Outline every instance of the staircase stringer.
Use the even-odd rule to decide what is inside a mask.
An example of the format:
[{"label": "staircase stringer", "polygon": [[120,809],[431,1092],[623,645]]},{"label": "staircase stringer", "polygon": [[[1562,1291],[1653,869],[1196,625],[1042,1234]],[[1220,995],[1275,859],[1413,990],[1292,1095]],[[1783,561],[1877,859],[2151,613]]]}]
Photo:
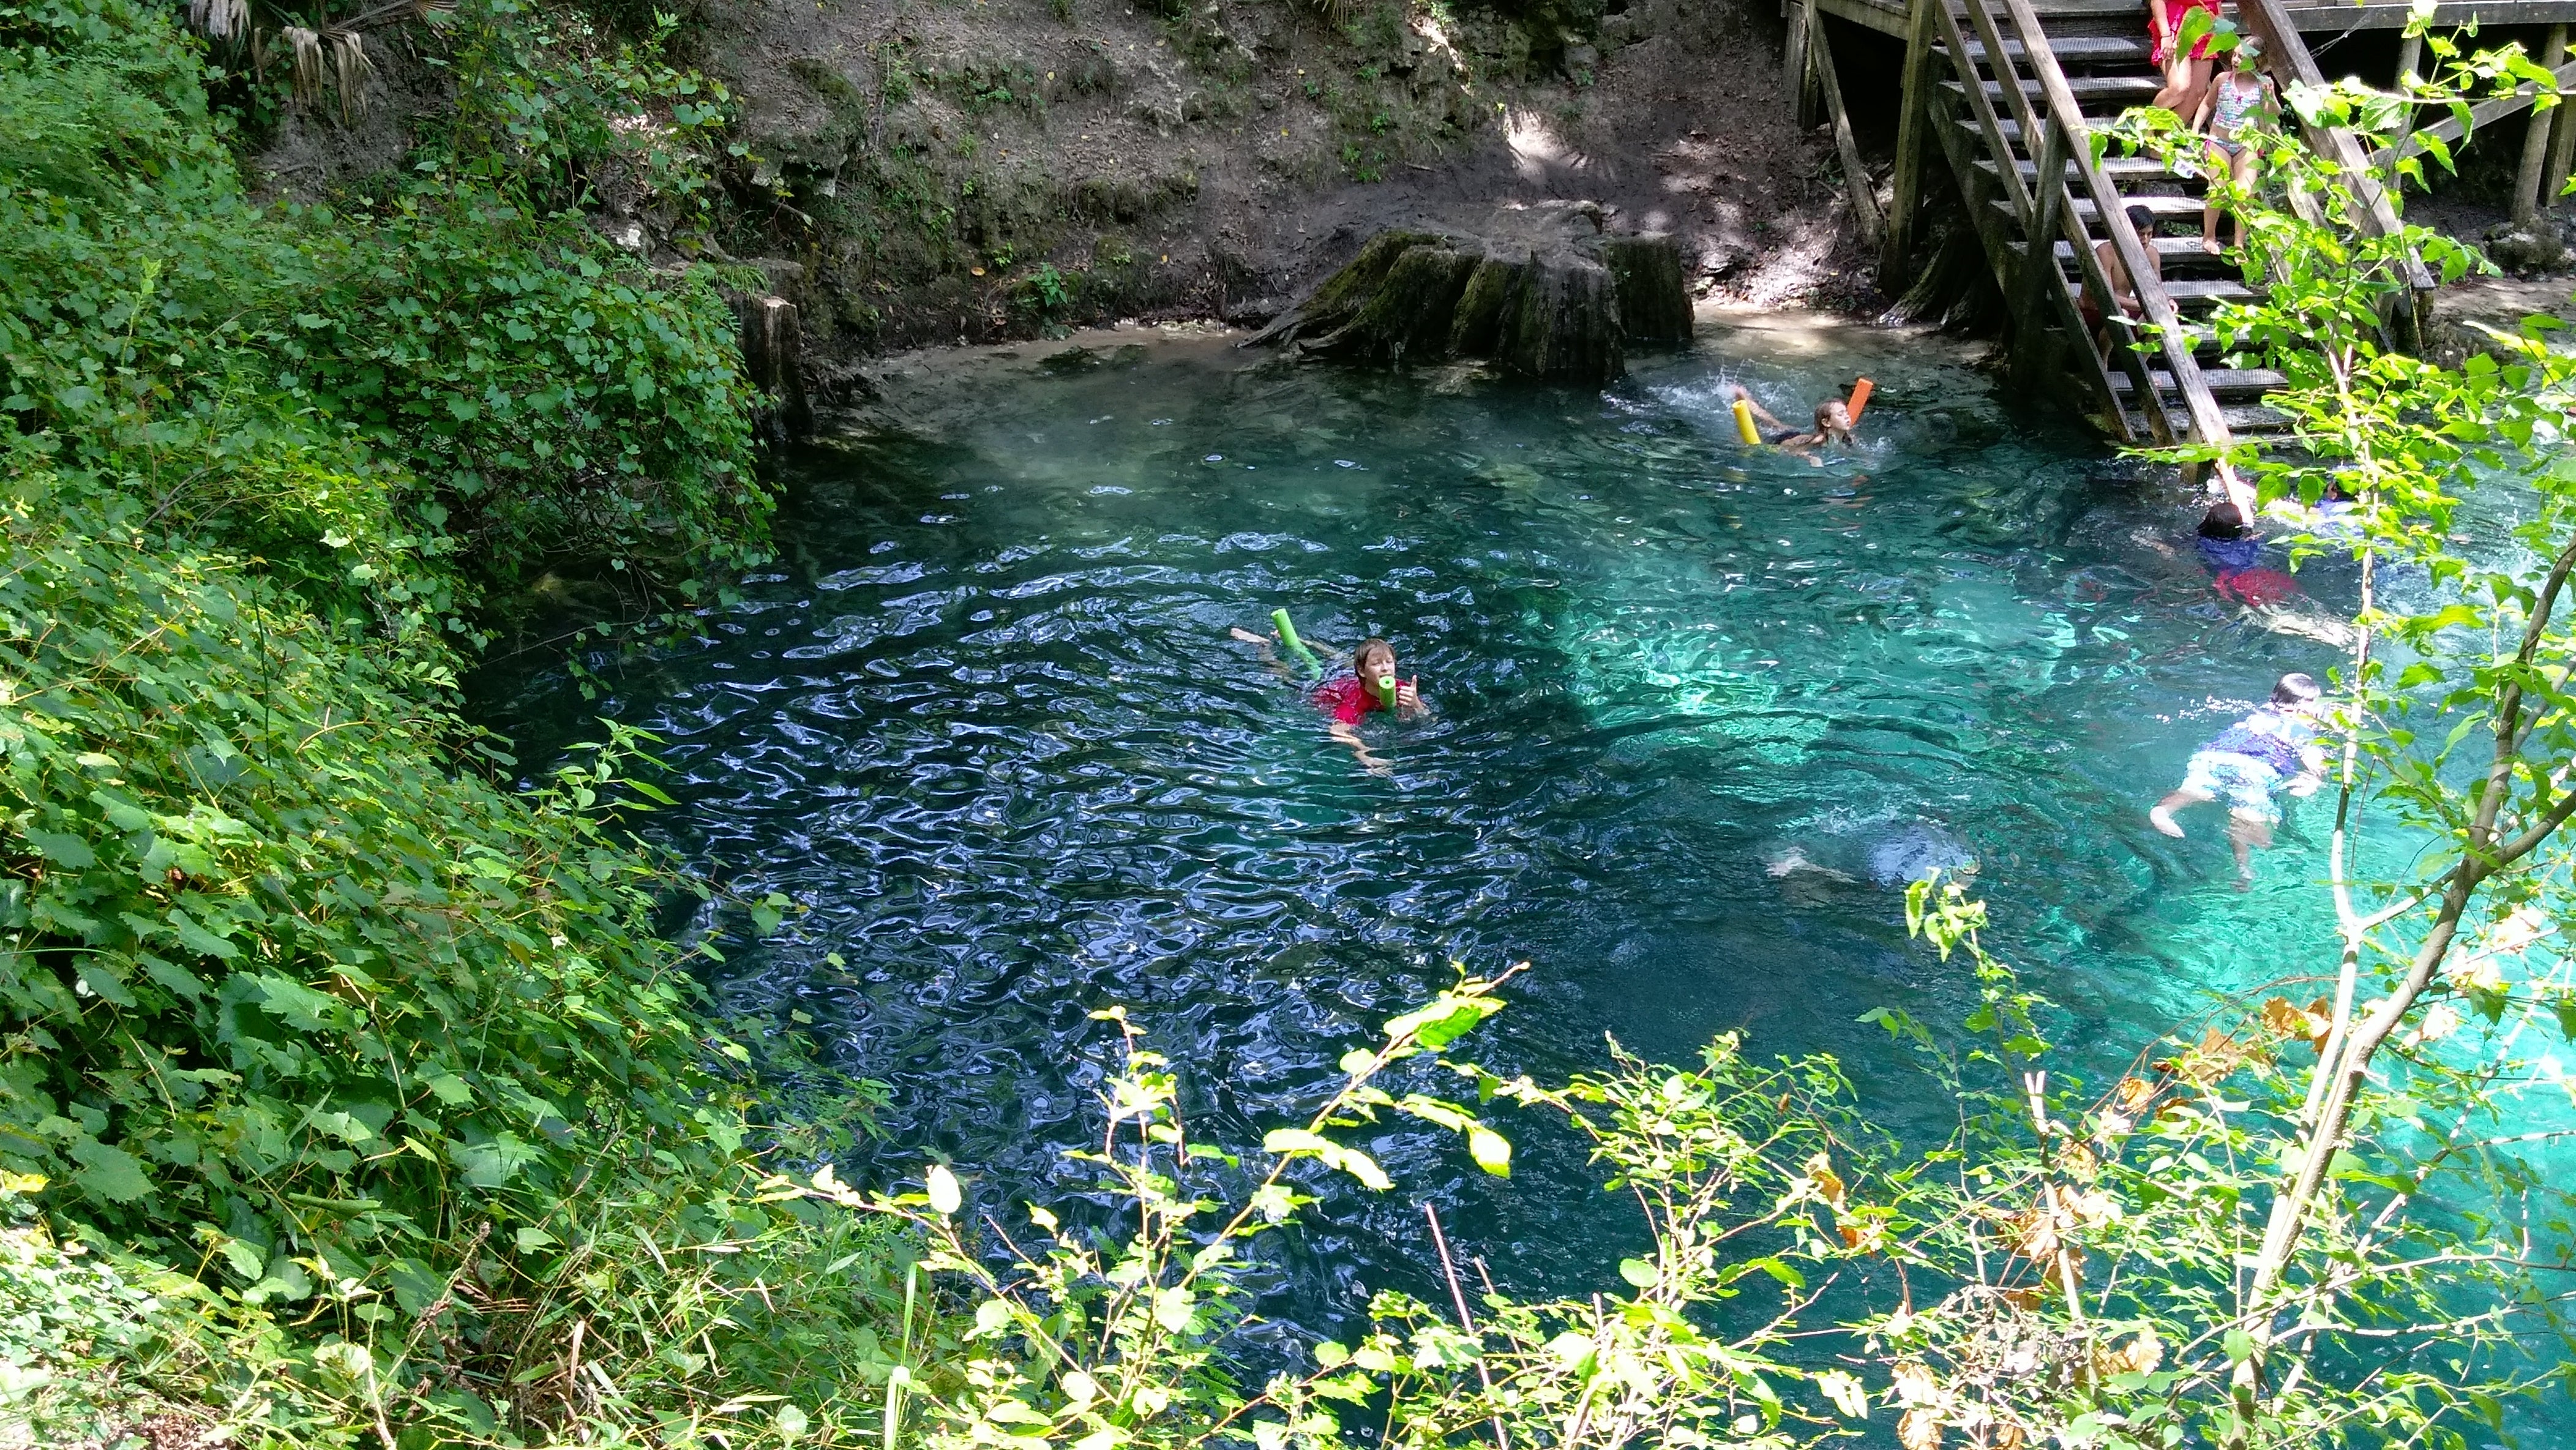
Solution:
[{"label": "staircase stringer", "polygon": [[[2034,107],[1993,12],[1983,0],[1914,0],[1932,8],[1936,36],[1975,126],[1962,126],[1939,87],[1926,87],[1925,102],[2012,318],[2017,372],[2045,365],[2043,349],[2086,360],[2076,373],[2110,430],[2126,442],[2136,433],[2056,261],[2052,244],[2061,231],[2076,237],[2079,253],[2087,251],[2061,163],[2053,177],[2037,161],[2052,154],[2092,165],[2080,123],[2060,141],[2050,138],[2064,128]],[[2163,434],[2149,379],[2141,368],[2135,380],[2151,430]],[[1987,96],[1986,73],[1990,69],[2011,114],[2011,132]],[[2024,145],[2035,145],[2032,182],[2024,185],[2016,134]],[[1972,143],[1982,141],[1985,156],[1977,156]],[[1988,202],[1988,177],[1996,197]]]},{"label": "staircase stringer", "polygon": [[[2189,332],[2156,272],[2148,267],[2144,242],[2126,216],[2121,196],[2099,163],[2090,140],[2090,130],[2030,0],[2002,0],[2041,93],[2041,105],[2050,121],[2066,130],[2074,169],[2093,205],[2096,222],[2131,280],[2153,345],[2161,352],[2169,380],[2165,390],[2152,387],[2152,374],[2142,365],[2131,374],[2138,385],[2142,408],[2171,408],[2189,419],[2188,440],[2228,448],[2235,440],[2199,368]],[[2080,259],[2095,244],[2081,226],[2071,229],[2080,269],[2086,274],[2088,288],[2103,281],[2096,268],[2081,268]],[[2095,293],[2095,300],[2107,319],[2119,312],[2105,291]],[[1970,7],[1981,7],[1986,0],[1960,0]],[[2054,266],[2053,237],[2045,254]],[[2006,90],[2017,87],[2017,80],[2007,80]]]}]

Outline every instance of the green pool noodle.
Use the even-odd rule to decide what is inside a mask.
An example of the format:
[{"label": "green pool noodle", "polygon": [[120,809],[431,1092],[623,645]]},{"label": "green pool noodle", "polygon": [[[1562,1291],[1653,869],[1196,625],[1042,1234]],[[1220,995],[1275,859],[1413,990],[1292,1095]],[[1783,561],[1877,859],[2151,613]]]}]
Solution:
[{"label": "green pool noodle", "polygon": [[1392,675],[1378,676],[1372,683],[1372,688],[1378,696],[1383,708],[1391,712],[1397,709],[1397,685]]},{"label": "green pool noodle", "polygon": [[1304,663],[1319,676],[1324,672],[1321,663],[1299,636],[1285,608],[1274,609],[1271,616],[1283,646]]}]

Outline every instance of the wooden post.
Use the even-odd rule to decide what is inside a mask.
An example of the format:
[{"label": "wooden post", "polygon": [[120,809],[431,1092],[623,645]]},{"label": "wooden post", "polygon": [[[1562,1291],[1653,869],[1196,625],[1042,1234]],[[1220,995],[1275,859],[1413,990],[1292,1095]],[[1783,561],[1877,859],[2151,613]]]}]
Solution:
[{"label": "wooden post", "polygon": [[2562,193],[2576,167],[2576,113],[2572,113],[2567,105],[2563,104],[2551,113],[2554,118],[2551,148],[2544,178],[2541,205],[2544,212],[2558,211]]},{"label": "wooden post", "polygon": [[1907,54],[1901,82],[1900,123],[1892,180],[1893,196],[1879,268],[1878,290],[1894,298],[1908,285],[1917,214],[1921,208],[1922,173],[1928,139],[1923,132],[1932,122],[1928,93],[1932,59],[1930,6],[1948,0],[1911,0]]},{"label": "wooden post", "polygon": [[[2419,78],[2422,49],[2422,36],[2411,33],[2402,40],[2399,56],[2396,83],[2400,94],[2411,98],[2414,82]],[[2402,118],[2389,143],[2391,158],[2402,157],[2413,128],[2414,111],[2411,102],[2401,113]],[[2391,187],[2402,191],[2403,180],[2392,172]]]},{"label": "wooden post", "polygon": [[1808,50],[1809,64],[1818,79],[1829,115],[1838,154],[1844,171],[1859,238],[1864,247],[1876,249],[1882,242],[1883,222],[1868,172],[1861,159],[1842,97],[1821,10],[1812,0],[1804,6],[1811,29]]},{"label": "wooden post", "polygon": [[[2054,310],[2046,288],[2064,289],[2064,279],[2055,258],[2054,248],[2061,225],[2061,209],[2067,193],[2065,174],[2070,157],[2068,130],[2053,117],[2044,122],[2045,139],[2037,150],[2037,173],[2032,219],[2027,235],[2019,298],[2015,298],[2011,371],[2017,384],[2028,385],[2044,377],[2046,369],[2054,360],[2043,319]],[[2090,347],[2090,338],[2079,340],[2078,345]]]},{"label": "wooden post", "polygon": [[1792,101],[1794,122],[1802,131],[1814,125],[1815,115],[1812,100],[1812,63],[1808,52],[1813,27],[1810,15],[1814,0],[1793,0],[1789,8],[1789,19],[1783,57],[1784,78]]},{"label": "wooden post", "polygon": [[[2544,169],[2549,155],[2551,122],[2557,119],[2556,108],[2544,112],[2534,103],[2512,199],[2511,219],[2517,227],[2537,221]],[[2568,26],[2562,22],[2549,27],[2540,65],[2554,72],[2564,61]]]}]

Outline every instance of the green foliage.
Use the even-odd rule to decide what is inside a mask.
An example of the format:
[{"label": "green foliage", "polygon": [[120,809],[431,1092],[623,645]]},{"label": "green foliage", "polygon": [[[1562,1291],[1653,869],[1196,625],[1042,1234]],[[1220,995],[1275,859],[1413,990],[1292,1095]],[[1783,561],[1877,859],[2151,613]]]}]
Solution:
[{"label": "green foliage", "polygon": [[[2225,1006],[2103,1091],[2052,1083],[2033,1013],[2045,1009],[1978,940],[1984,913],[1952,884],[1917,883],[1911,913],[1917,932],[1974,965],[1986,998],[1957,1047],[1893,1008],[1871,1015],[1921,1050],[1926,1067],[1961,1099],[1961,1130],[1926,1162],[1959,1166],[1892,1182],[1885,1252],[1916,1281],[1941,1287],[1848,1325],[1872,1346],[1909,1447],[1958,1434],[1996,1444],[2088,1444],[2115,1450],[2186,1443],[2326,1444],[2439,1440],[2501,1398],[2534,1394],[2552,1373],[2517,1347],[2566,1332],[2560,1314],[2533,1287],[2517,1225],[2563,1215],[2566,1196],[2477,1135],[2496,1131],[2511,1102],[2490,1089],[2530,1068],[2506,1053],[2477,1075],[2423,1072],[2337,1156],[2336,1177],[2357,1201],[2320,1219],[2296,1245],[2280,1299],[2267,1305],[2245,1272],[2280,1183],[2308,1151],[2304,1060],[2333,1030],[2332,1003]],[[2268,1345],[2271,1377],[2248,1413],[2233,1390],[2241,1365]],[[2418,1202],[2464,1205],[2501,1198],[2513,1207],[2510,1220],[2412,1211]]]},{"label": "green foliage", "polygon": [[[644,577],[683,576],[758,559],[768,501],[752,478],[746,403],[726,309],[697,275],[662,276],[600,242],[576,215],[538,211],[562,168],[614,172],[566,115],[587,114],[551,83],[484,109],[503,116],[452,184],[433,173],[381,207],[356,213],[260,204],[244,194],[196,84],[189,48],[159,13],[114,0],[4,13],[25,39],[0,66],[8,122],[25,145],[0,147],[0,406],[51,441],[66,466],[132,480],[162,525],[203,529],[300,582],[311,601],[336,613],[375,611],[399,633],[461,620],[477,585],[568,554]],[[626,67],[595,87],[625,105],[674,90],[667,73]]]},{"label": "green foliage", "polygon": [[[1721,1038],[1694,1071],[1663,1070],[1621,1055],[1614,1071],[1553,1088],[1441,1059],[1483,1102],[1508,1101],[1563,1118],[1609,1170],[1608,1192],[1644,1207],[1651,1247],[1590,1295],[1525,1303],[1487,1288],[1477,1317],[1432,1221],[1457,1318],[1398,1292],[1379,1293],[1358,1342],[1313,1344],[1310,1369],[1282,1371],[1256,1392],[1241,1383],[1237,1344],[1258,1244],[1294,1224],[1342,1182],[1379,1194],[1395,1186],[1375,1159],[1347,1141],[1352,1130],[1382,1134],[1402,1118],[1459,1136],[1484,1172],[1508,1176],[1511,1144],[1464,1103],[1379,1085],[1400,1064],[1430,1061],[1500,1007],[1491,983],[1469,978],[1342,1057],[1343,1082],[1303,1125],[1269,1131],[1258,1177],[1230,1150],[1191,1139],[1177,1110],[1177,1079],[1115,1010],[1102,1014],[1125,1032],[1126,1066],[1104,1085],[1101,1147],[1071,1155],[1102,1174],[1089,1203],[1028,1209],[1036,1246],[1000,1235],[998,1269],[962,1227],[965,1195],[951,1172],[932,1166],[920,1193],[865,1194],[818,1176],[812,1196],[910,1224],[933,1245],[925,1263],[973,1305],[957,1380],[890,1392],[876,1439],[941,1447],[1010,1444],[1314,1447],[1370,1443],[1436,1448],[1479,1437],[1605,1449],[1627,1444],[1780,1446],[1835,1424],[1835,1410],[1799,1404],[1787,1393],[1807,1381],[1845,1414],[1859,1414],[1860,1386],[1846,1371],[1807,1372],[1780,1360],[1797,1319],[1821,1290],[1802,1265],[1848,1257],[1877,1240],[1877,1212],[1851,1201],[1832,1159],[1877,1150],[1844,1107],[1849,1089],[1828,1061],[1759,1067]],[[1727,1335],[1706,1327],[1721,1304],[1753,1325]]]},{"label": "green foliage", "polygon": [[[0,1406],[39,1439],[117,1433],[164,1410],[248,1444],[502,1444],[684,1424],[735,1443],[792,1438],[791,1420],[885,1378],[908,1244],[887,1226],[764,1189],[762,1145],[814,1152],[823,1124],[863,1127],[870,1100],[827,1074],[800,1069],[803,1127],[753,1124],[745,1081],[769,1055],[709,1029],[684,953],[652,930],[673,876],[624,833],[661,795],[617,774],[647,741],[620,730],[525,794],[495,778],[511,761],[453,713],[454,648],[483,589],[571,556],[689,596],[707,572],[758,560],[769,501],[755,481],[730,317],[701,270],[656,271],[599,240],[579,207],[626,208],[668,233],[700,210],[723,94],[565,15],[470,4],[443,37],[463,116],[404,181],[345,211],[257,202],[242,189],[195,50],[162,11],[117,0],[53,0],[0,11],[0,403],[11,415],[0,502],[0,1194],[113,1251],[83,1261],[32,1223],[0,1227]],[[771,925],[786,902],[745,903]]]},{"label": "green foliage", "polygon": [[[310,1390],[356,1415],[397,1402],[479,1433],[580,1410],[596,1384],[553,1373],[577,1341],[625,1399],[591,1414],[788,1384],[817,1404],[866,1371],[898,1248],[881,1233],[758,1193],[740,1087],[717,1065],[747,1052],[707,1033],[682,959],[655,940],[648,920],[663,874],[612,835],[609,812],[644,808],[657,791],[611,778],[628,735],[523,799],[462,768],[450,742],[468,738],[403,664],[224,556],[150,547],[136,502],[21,459],[13,474],[0,612],[8,624],[1,800],[16,844],[0,894],[0,1165],[53,1179],[49,1205],[121,1244],[204,1271],[234,1305],[289,1307],[353,1370]],[[462,1348],[489,1371],[471,1391],[442,1385],[435,1361]]]}]

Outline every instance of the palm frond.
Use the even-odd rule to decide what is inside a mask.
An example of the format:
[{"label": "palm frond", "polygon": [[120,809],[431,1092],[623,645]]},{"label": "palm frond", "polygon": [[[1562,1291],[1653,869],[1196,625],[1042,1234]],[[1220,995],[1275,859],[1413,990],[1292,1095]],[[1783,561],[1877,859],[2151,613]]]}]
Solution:
[{"label": "palm frond", "polygon": [[228,40],[247,33],[249,14],[248,0],[189,0],[188,13],[189,23],[212,40]]},{"label": "palm frond", "polygon": [[320,35],[312,29],[299,25],[287,25],[279,32],[292,51],[292,93],[299,106],[310,106],[318,101],[323,79],[323,47]]},{"label": "palm frond", "polygon": [[376,68],[365,47],[363,36],[356,31],[334,30],[324,37],[331,54],[342,122],[348,122],[354,113],[366,107],[364,84],[376,74]]}]

